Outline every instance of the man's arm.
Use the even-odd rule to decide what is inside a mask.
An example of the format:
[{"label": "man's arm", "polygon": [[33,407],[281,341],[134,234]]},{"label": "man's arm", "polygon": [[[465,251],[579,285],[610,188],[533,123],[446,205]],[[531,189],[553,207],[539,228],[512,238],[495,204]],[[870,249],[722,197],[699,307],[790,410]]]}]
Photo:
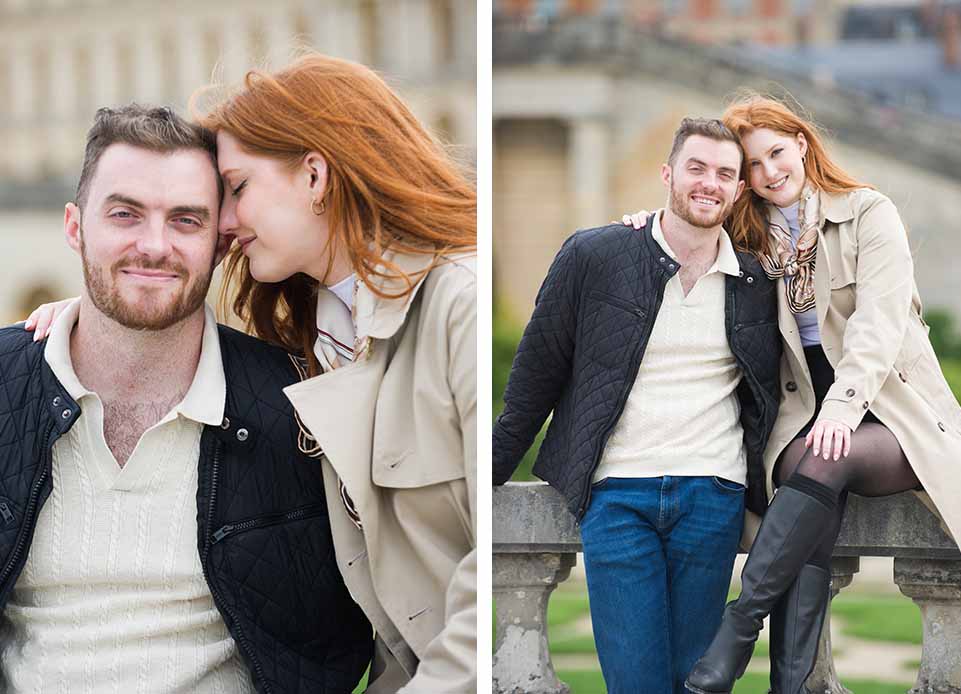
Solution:
[{"label": "man's arm", "polygon": [[503,484],[508,480],[559,399],[571,376],[576,331],[578,300],[580,292],[576,260],[577,235],[572,235],[564,244],[556,256],[538,293],[533,314],[525,330],[513,362],[504,396],[504,410],[496,420],[493,431],[492,460],[493,484]]}]

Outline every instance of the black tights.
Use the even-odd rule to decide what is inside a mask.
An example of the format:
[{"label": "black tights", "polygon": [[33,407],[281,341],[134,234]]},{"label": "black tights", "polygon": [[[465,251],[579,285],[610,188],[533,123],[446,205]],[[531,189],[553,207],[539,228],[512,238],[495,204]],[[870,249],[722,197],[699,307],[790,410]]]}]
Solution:
[{"label": "black tights", "polygon": [[831,489],[839,497],[834,519],[808,562],[829,569],[831,557],[840,528],[848,491],[864,496],[883,496],[918,488],[920,484],[894,435],[881,424],[864,422],[852,435],[849,455],[836,461],[813,455],[812,450],[804,447],[804,439],[796,439],[780,454],[773,476],[779,487],[794,475],[799,475],[813,480]]}]

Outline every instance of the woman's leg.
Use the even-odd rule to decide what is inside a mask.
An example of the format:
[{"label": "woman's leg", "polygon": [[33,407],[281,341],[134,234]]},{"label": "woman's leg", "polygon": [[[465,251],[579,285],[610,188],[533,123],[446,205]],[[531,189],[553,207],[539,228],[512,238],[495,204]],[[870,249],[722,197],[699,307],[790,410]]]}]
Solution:
[{"label": "woman's leg", "polygon": [[826,527],[822,538],[800,570],[799,575],[772,610],[770,623],[771,643],[771,691],[775,694],[797,694],[813,668],[825,610],[829,599],[830,561],[840,528],[848,491],[870,496],[885,495],[918,487],[918,481],[892,433],[880,424],[866,422],[853,434],[851,455],[836,462],[813,456],[802,440],[795,441],[784,451],[775,469],[775,478],[780,486],[796,474],[815,480],[839,492],[838,502],[834,516]]}]

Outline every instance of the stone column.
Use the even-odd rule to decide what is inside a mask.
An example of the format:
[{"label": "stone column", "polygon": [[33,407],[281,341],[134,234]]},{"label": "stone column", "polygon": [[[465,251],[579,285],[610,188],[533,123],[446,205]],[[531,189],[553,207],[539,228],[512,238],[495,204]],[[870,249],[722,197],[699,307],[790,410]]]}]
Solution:
[{"label": "stone column", "polygon": [[195,17],[180,16],[176,24],[175,42],[176,60],[176,91],[179,106],[185,106],[188,100],[195,90],[210,83],[212,79],[211,70],[212,66],[207,64],[204,53],[204,36],[201,25]]},{"label": "stone column", "polygon": [[265,16],[266,28],[266,59],[269,68],[273,70],[279,69],[288,64],[293,56],[293,42],[294,26],[291,18],[284,7],[275,7]]},{"label": "stone column", "polygon": [[572,120],[570,124],[570,145],[568,161],[571,193],[570,208],[574,228],[587,228],[603,225],[612,219],[611,212],[608,208],[609,142],[609,125],[600,117],[583,117]]},{"label": "stone column", "polygon": [[[821,694],[852,694],[839,682],[834,665],[831,647],[831,637],[830,602],[825,615],[814,669],[806,682],[806,686],[809,691]],[[831,564],[831,601],[837,596],[841,589],[851,584],[854,575],[859,569],[860,562],[859,557],[833,557]]]},{"label": "stone column", "polygon": [[381,3],[380,21],[383,28],[381,36],[384,43],[382,50],[383,61],[395,74],[402,75],[408,80],[422,79],[429,74],[439,52],[438,27],[429,0],[405,0]]},{"label": "stone column", "polygon": [[222,27],[222,52],[218,59],[224,82],[234,84],[240,81],[252,66],[252,61],[248,29],[248,17],[243,14],[243,10],[238,8],[237,12],[230,12],[224,13]]},{"label": "stone column", "polygon": [[36,81],[33,60],[33,46],[26,42],[17,42],[9,45],[10,69],[10,102],[9,106],[12,118],[15,122],[26,123],[31,120],[34,112],[36,97],[35,87]]},{"label": "stone column", "polygon": [[493,558],[493,595],[496,605],[496,636],[493,660],[493,694],[569,694],[570,688],[557,679],[550,657],[547,634],[547,609],[549,596],[559,583],[567,579],[576,561],[576,553],[494,553]]},{"label": "stone column", "polygon": [[157,36],[158,26],[148,25],[140,28],[133,43],[134,57],[134,98],[141,103],[152,104],[162,103],[164,99],[163,81],[164,77],[164,66],[160,43]]},{"label": "stone column", "polygon": [[342,58],[363,62],[364,43],[362,36],[363,29],[358,4],[355,0],[326,0],[322,2],[308,2],[305,7],[310,27],[312,46],[323,53]]},{"label": "stone column", "polygon": [[73,52],[73,42],[67,37],[61,37],[61,39],[53,42],[51,48],[51,77],[48,98],[51,106],[50,110],[56,122],[63,123],[71,120],[75,115],[78,94],[77,92],[78,80],[75,71],[75,62]]},{"label": "stone column", "polygon": [[92,91],[92,101],[96,108],[117,105],[119,98],[119,76],[116,38],[112,33],[104,32],[91,37],[91,57],[93,84],[89,87]]},{"label": "stone column", "polygon": [[961,561],[950,560],[894,558],[894,579],[903,594],[911,598],[920,607],[923,629],[921,663],[916,683],[909,694],[961,694]]}]

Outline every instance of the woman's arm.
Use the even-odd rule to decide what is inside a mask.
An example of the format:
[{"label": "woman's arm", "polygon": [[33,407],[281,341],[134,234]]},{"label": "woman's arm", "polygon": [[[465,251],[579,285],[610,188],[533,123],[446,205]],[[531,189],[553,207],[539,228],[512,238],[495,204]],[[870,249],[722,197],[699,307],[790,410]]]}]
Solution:
[{"label": "woman's arm", "polygon": [[473,548],[458,564],[447,588],[445,598],[445,627],[428,645],[414,676],[398,694],[421,694],[426,692],[445,694],[475,691],[477,675],[476,657],[477,627],[477,562],[476,539],[477,433],[476,406],[477,379],[476,360],[476,282],[472,281],[459,289],[447,317],[448,357],[446,377],[451,389],[458,417],[462,442],[462,452],[471,523]]},{"label": "woman's arm", "polygon": [[835,367],[835,382],[826,395],[817,419],[841,423],[853,431],[857,428],[890,372],[902,346],[911,309],[913,290],[913,265],[906,232],[894,204],[888,198],[872,193],[859,210],[856,230],[858,249],[855,290],[856,294],[856,308],[847,321],[843,336],[843,352]]}]

